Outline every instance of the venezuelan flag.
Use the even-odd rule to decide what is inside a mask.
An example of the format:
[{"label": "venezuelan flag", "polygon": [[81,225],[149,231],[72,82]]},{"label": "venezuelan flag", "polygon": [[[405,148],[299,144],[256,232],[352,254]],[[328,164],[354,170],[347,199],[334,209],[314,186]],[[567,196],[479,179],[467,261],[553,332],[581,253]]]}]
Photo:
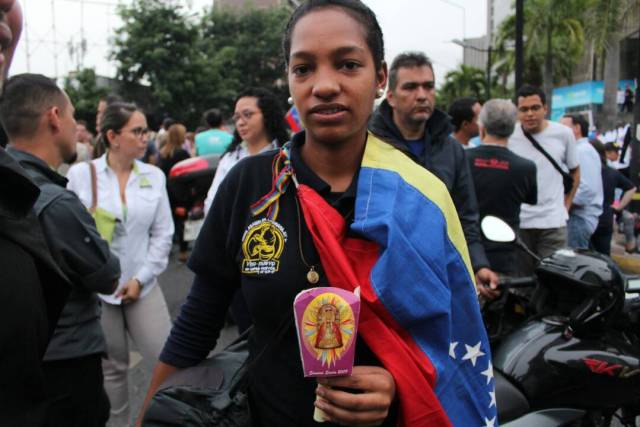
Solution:
[{"label": "venezuelan flag", "polygon": [[494,380],[488,341],[481,317],[469,258],[463,233],[453,204],[446,188],[437,178],[390,145],[369,134],[358,179],[355,219],[350,228],[364,239],[346,237],[346,224],[342,217],[313,190],[303,185],[297,187],[303,213],[330,283],[348,290],[361,289],[362,303],[359,333],[395,379],[400,410],[399,426],[497,426]]},{"label": "venezuelan flag", "polygon": [[286,120],[293,133],[299,132],[303,129],[303,125],[299,117],[298,111],[295,106],[292,106],[286,114],[285,117]]}]

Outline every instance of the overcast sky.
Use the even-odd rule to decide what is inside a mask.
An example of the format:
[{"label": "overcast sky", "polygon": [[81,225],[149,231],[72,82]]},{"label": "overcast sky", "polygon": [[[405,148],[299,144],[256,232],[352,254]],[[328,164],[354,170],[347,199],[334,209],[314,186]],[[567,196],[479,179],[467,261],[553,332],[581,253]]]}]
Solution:
[{"label": "overcast sky", "polygon": [[[12,74],[30,71],[50,76],[62,77],[79,66],[95,68],[98,74],[110,77],[115,77],[115,64],[108,59],[113,32],[121,23],[116,13],[116,4],[121,3],[128,4],[130,0],[42,0],[20,0],[24,10],[26,25],[11,70]],[[363,0],[376,12],[384,33],[388,61],[403,50],[422,50],[434,60],[437,81],[442,80],[446,72],[457,67],[462,62],[462,48],[452,43],[451,40],[484,35],[486,31],[486,0]],[[212,4],[212,0],[182,0],[192,13],[198,13]],[[72,55],[72,47],[78,47],[83,37],[87,40],[87,52],[82,60],[77,55]]]}]

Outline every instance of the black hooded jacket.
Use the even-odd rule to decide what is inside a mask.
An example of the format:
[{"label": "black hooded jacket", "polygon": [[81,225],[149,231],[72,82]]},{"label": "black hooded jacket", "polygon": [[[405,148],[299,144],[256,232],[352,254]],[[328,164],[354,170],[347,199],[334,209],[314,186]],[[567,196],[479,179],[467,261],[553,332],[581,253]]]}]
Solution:
[{"label": "black hooded jacket", "polygon": [[45,406],[45,389],[42,359],[71,287],[67,277],[61,271],[51,255],[33,208],[40,192],[21,167],[0,147],[0,301],[2,305],[0,319],[0,425],[40,426],[44,424]]},{"label": "black hooded jacket", "polygon": [[393,120],[393,111],[385,99],[374,113],[369,124],[369,130],[380,138],[401,150],[439,178],[446,186],[455,204],[464,233],[474,271],[478,270],[483,267],[490,267],[482,243],[479,226],[479,219],[478,206],[474,186],[467,161],[465,152],[461,144],[450,136],[453,129],[448,115],[436,108],[427,122],[424,136],[425,150],[419,158],[410,151],[403,136]]}]

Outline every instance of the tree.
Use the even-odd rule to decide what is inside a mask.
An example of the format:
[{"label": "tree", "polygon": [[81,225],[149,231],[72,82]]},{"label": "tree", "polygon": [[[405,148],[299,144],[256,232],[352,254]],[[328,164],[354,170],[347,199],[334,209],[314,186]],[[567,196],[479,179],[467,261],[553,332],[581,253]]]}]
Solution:
[{"label": "tree", "polygon": [[623,36],[622,29],[626,27],[630,20],[637,19],[640,12],[640,0],[590,0],[586,14],[586,33],[590,39],[603,76],[604,84],[604,92],[602,124],[607,128],[614,127],[617,114],[617,97],[618,83],[620,79],[620,43]]},{"label": "tree", "polygon": [[284,104],[288,92],[284,78],[284,67],[280,51],[280,41],[289,13],[285,9],[277,8],[238,10],[211,9],[201,15],[187,16],[177,0],[134,0],[131,5],[118,8],[124,25],[117,30],[114,47],[111,56],[118,64],[118,77],[129,83],[147,82],[150,86],[155,105],[174,118],[194,127],[199,123],[202,112],[211,107],[216,107],[228,112],[233,110],[233,101],[241,90],[249,86],[258,86],[274,90],[281,95]]},{"label": "tree", "polygon": [[64,81],[64,88],[76,110],[76,118],[87,121],[87,128],[92,131],[95,127],[95,119],[97,106],[100,98],[108,93],[108,89],[97,86],[96,74],[94,69],[90,68],[86,68],[69,74]]},{"label": "tree", "polygon": [[467,96],[472,96],[478,99],[483,99],[486,92],[486,75],[484,71],[478,68],[467,66],[462,64],[458,69],[447,72],[444,83],[438,94],[439,96],[438,103],[442,108],[446,108],[457,98]]},{"label": "tree", "polygon": [[239,12],[233,9],[212,8],[201,20],[202,36],[202,44],[201,49],[209,59],[210,73],[218,77],[214,83],[209,102],[221,109],[229,111],[233,110],[233,100],[243,89],[252,86],[267,88],[275,92],[284,102],[288,96],[284,63],[281,47],[282,37],[290,12],[287,8],[247,9]]},{"label": "tree", "polygon": [[[550,107],[552,99],[551,95],[554,84],[564,78],[570,81],[573,68],[580,59],[583,51],[584,39],[583,12],[585,8],[585,0],[565,0],[561,1],[545,0],[526,0],[524,9],[525,23],[524,33],[526,40],[524,53],[526,66],[524,80],[529,83],[539,84],[534,77],[540,76],[543,87]],[[512,51],[507,47],[515,41],[515,16],[511,16],[502,23],[496,39],[496,54],[500,57],[499,64],[503,66],[500,72],[504,75],[514,63]]]},{"label": "tree", "polygon": [[130,6],[119,6],[118,12],[123,21],[123,26],[117,30],[111,57],[118,63],[118,77],[126,83],[148,82],[151,86],[153,98],[157,106],[176,119],[186,122],[192,122],[197,119],[199,112],[195,108],[205,89],[208,75],[205,56],[197,49],[200,40],[198,30],[183,13],[182,6],[174,0],[135,0]]}]

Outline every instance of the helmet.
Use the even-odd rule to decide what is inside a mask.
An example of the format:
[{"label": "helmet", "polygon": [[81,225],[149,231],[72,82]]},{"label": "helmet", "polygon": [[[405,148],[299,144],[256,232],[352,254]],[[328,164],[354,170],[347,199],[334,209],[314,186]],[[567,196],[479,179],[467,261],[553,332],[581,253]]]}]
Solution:
[{"label": "helmet", "polygon": [[566,316],[570,326],[576,333],[597,333],[604,326],[612,322],[621,311],[624,304],[624,280],[619,269],[608,257],[586,250],[577,250],[563,249],[557,251],[552,255],[542,260],[536,270],[540,285],[539,290],[534,298],[534,303],[539,313]]}]

